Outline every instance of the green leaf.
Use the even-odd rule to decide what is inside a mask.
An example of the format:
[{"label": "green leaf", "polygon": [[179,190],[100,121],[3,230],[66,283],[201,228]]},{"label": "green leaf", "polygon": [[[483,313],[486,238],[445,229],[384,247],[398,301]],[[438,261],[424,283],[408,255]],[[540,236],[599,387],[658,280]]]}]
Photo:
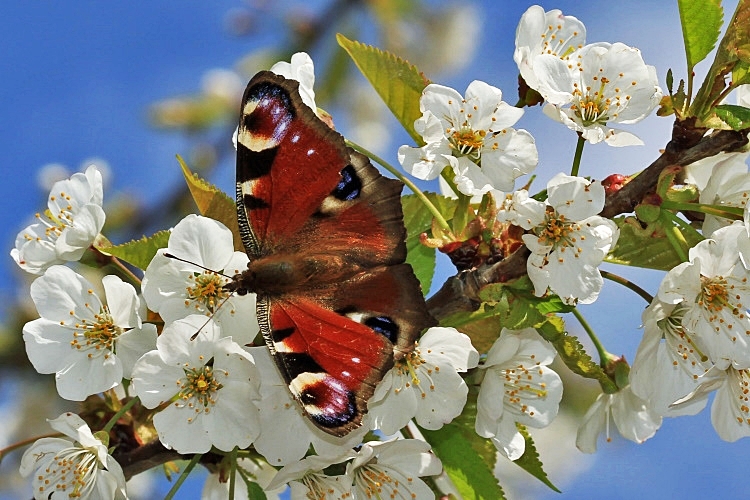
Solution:
[{"label": "green leaf", "polygon": [[111,255],[144,271],[148,265],[152,260],[158,249],[167,247],[170,232],[165,230],[156,233],[149,237],[145,237],[122,244],[118,245],[112,245],[107,241],[96,241],[96,249],[107,255]]},{"label": "green leaf", "polygon": [[[620,235],[616,246],[606,258],[608,262],[631,266],[668,271],[682,262],[667,238],[663,227],[657,222],[650,224],[644,229],[635,217],[628,216],[613,219],[620,229]],[[690,248],[695,245],[701,240],[695,233],[686,231],[683,234]]]},{"label": "green leaf", "polygon": [[721,0],[678,0],[678,5],[688,66],[688,72],[692,72],[693,68],[709,54],[718,40],[723,20],[723,10],[721,6]]},{"label": "green leaf", "polygon": [[716,116],[733,129],[737,131],[750,128],[750,109],[742,106],[724,104],[717,106],[714,109]]},{"label": "green leaf", "polygon": [[[407,230],[407,262],[412,266],[425,294],[429,293],[434,273],[436,256],[435,249],[427,247],[420,242],[420,235],[431,230],[433,215],[415,194],[403,196],[401,199],[405,225]],[[450,220],[453,216],[456,204],[455,200],[435,193],[424,193],[433,205],[438,209],[445,219]]]},{"label": "green leaf", "polygon": [[416,195],[408,195],[401,198],[405,224],[407,231],[406,243],[407,247],[407,257],[406,262],[411,265],[421,285],[424,294],[429,293],[435,268],[435,250],[420,243],[420,235],[430,229],[432,221],[432,216]]},{"label": "green leaf", "polygon": [[452,422],[435,431],[421,430],[425,437],[432,446],[434,452],[440,459],[446,472],[453,482],[464,500],[500,500],[505,499],[504,493],[493,473],[495,462],[496,450],[490,441],[477,435],[474,429],[474,423],[476,419],[476,392],[472,391],[462,414]]},{"label": "green leaf", "polygon": [[549,479],[546,473],[543,469],[543,465],[540,459],[532,439],[525,426],[517,423],[516,426],[524,438],[525,442],[525,449],[524,454],[513,462],[556,492],[562,493]]},{"label": "green leaf", "polygon": [[367,79],[411,137],[420,145],[425,144],[422,138],[414,129],[414,121],[422,115],[419,106],[422,91],[429,83],[428,79],[414,66],[393,54],[356,41],[350,40],[341,34],[337,34],[337,40],[339,44],[350,56],[361,72]]},{"label": "green leaf", "polygon": [[247,495],[248,499],[253,500],[266,500],[267,498],[265,491],[263,489],[257,482],[252,481],[246,483],[247,489]]},{"label": "green leaf", "polygon": [[[731,79],[731,86],[748,83],[748,72],[750,68],[750,0],[740,0],[738,4],[732,19],[727,25],[726,31],[718,47],[712,64],[701,87],[697,93],[691,107],[691,114],[703,120],[712,115],[714,107],[719,104],[725,94]],[[716,0],[704,2],[700,0],[692,0],[699,5],[712,5]],[[709,12],[716,7],[709,7]]]},{"label": "green leaf", "polygon": [[202,179],[192,172],[180,156],[178,154],[177,158],[192,196],[201,214],[207,217],[209,217],[222,223],[231,230],[234,237],[234,248],[238,251],[243,251],[245,250],[240,237],[237,219],[236,204],[228,195],[208,182]]}]

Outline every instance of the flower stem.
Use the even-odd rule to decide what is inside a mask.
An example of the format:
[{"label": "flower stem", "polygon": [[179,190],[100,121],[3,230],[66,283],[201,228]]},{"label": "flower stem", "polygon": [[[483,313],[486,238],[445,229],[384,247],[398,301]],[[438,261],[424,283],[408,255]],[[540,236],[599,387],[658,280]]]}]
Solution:
[{"label": "flower stem", "polygon": [[571,176],[578,176],[581,159],[583,150],[586,140],[579,133],[571,171]]},{"label": "flower stem", "polygon": [[202,455],[196,453],[181,474],[173,486],[164,498],[164,500],[172,500],[179,489],[197,464],[200,459]]},{"label": "flower stem", "polygon": [[[689,246],[678,226],[685,228],[686,224],[681,219],[671,212],[667,210],[662,210],[661,213],[666,236],[669,242],[683,263],[688,261],[688,255],[687,250]],[[695,231],[692,227],[691,230]]]},{"label": "flower stem", "polygon": [[572,310],[573,314],[579,322],[595,346],[597,350],[601,363],[605,363],[609,359],[609,354],[599,340],[597,336],[591,327],[583,316],[577,307]]},{"label": "flower stem", "polygon": [[378,156],[359,145],[348,140],[345,140],[346,144],[355,150],[363,154],[384,167],[410,189],[422,202],[429,211],[430,211],[440,227],[447,231],[450,231],[450,227],[447,222],[439,211],[430,201],[424,193],[409,179],[387,162]]},{"label": "flower stem", "polygon": [[714,205],[698,203],[692,203],[678,202],[667,200],[663,200],[661,204],[662,208],[670,210],[699,212],[725,218],[732,220],[742,220],[743,218],[744,209],[739,207],[734,207],[722,205]]},{"label": "flower stem", "polygon": [[600,269],[600,272],[603,277],[624,286],[637,294],[643,298],[646,302],[650,304],[653,300],[653,296],[647,292],[639,286],[631,281],[621,276]]},{"label": "flower stem", "polygon": [[139,400],[137,396],[132,398],[115,413],[105,425],[102,430],[108,433],[114,426],[118,420],[132,408]]},{"label": "flower stem", "polygon": [[235,499],[235,482],[236,477],[237,461],[238,448],[236,445],[230,453],[230,465],[229,486],[228,499]]}]

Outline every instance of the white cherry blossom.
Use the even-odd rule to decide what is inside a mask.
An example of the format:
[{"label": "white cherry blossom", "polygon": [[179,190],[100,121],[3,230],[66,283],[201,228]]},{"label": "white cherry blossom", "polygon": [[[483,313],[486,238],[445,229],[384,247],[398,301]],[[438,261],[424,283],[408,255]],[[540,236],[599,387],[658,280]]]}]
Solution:
[{"label": "white cherry blossom", "polygon": [[611,442],[610,427],[610,422],[613,421],[621,436],[636,443],[641,443],[653,436],[661,425],[662,417],[643,400],[633,393],[629,385],[614,394],[601,393],[584,416],[576,437],[576,445],[579,450],[585,453],[595,453],[597,445],[597,437],[604,432],[607,442]]},{"label": "white cherry blossom", "polygon": [[483,437],[490,438],[500,452],[511,460],[519,459],[525,450],[525,441],[515,423],[538,428],[546,427],[556,417],[562,396],[563,386],[559,375],[548,367],[556,355],[555,349],[532,328],[514,331],[504,328],[487,355],[487,359],[480,367],[486,370],[480,389],[477,404],[476,432]]},{"label": "white cherry blossom", "polygon": [[535,201],[525,190],[519,190],[505,200],[498,215],[499,220],[517,225],[530,231],[522,237],[531,254],[527,261],[528,274],[535,288],[535,295],[542,296],[549,290],[558,295],[568,304],[595,302],[604,283],[598,267],[619,238],[619,230],[613,221],[597,215],[604,206],[604,188],[600,183],[559,173],[547,183],[548,199],[544,202]]},{"label": "white cherry blossom", "polygon": [[750,322],[746,305],[750,303],[750,288],[748,272],[739,260],[738,239],[746,231],[744,225],[738,221],[733,225],[717,230],[711,239],[702,241],[689,250],[689,262],[682,263],[668,272],[660,286],[658,294],[659,299],[667,303],[676,304],[682,303],[686,309],[682,322],[683,329],[694,336],[694,341],[717,367],[722,370],[731,364],[736,369],[750,368]]},{"label": "white cherry blossom", "polygon": [[442,471],[442,465],[439,459],[430,452],[430,445],[422,440],[410,439],[364,443],[352,461],[347,464],[346,474],[354,484],[354,497],[363,499],[376,498],[399,498],[422,499],[434,498],[434,493],[419,477],[437,475]]},{"label": "white cherry blossom", "polygon": [[662,302],[656,297],[643,314],[644,334],[635,356],[629,376],[631,390],[639,397],[648,402],[649,406],[662,416],[692,415],[702,411],[707,402],[706,397],[694,397],[699,386],[711,378],[713,373],[712,364],[701,346],[696,344],[695,335],[686,331],[681,323],[688,308],[684,303],[670,304]]},{"label": "white cherry blossom", "polygon": [[420,148],[401,146],[398,152],[399,161],[407,172],[420,179],[427,180],[435,179],[449,165],[455,174],[454,181],[461,192],[469,196],[479,195],[493,190],[512,191],[516,177],[532,172],[537,165],[538,155],[533,137],[526,130],[516,130],[512,127],[523,114],[523,110],[512,106],[503,101],[501,90],[480,81],[474,81],[468,87],[464,98],[452,88],[430,83],[423,91],[420,101],[422,116],[415,121],[415,129],[423,138],[426,144]]},{"label": "white cherry blossom", "polygon": [[651,113],[660,102],[662,95],[655,68],[645,64],[639,50],[620,43],[597,43],[587,45],[570,55],[569,60],[564,60],[557,56],[544,54],[534,58],[534,69],[539,82],[538,90],[548,103],[544,108],[545,114],[580,134],[592,144],[603,141],[612,146],[641,145],[642,141],[631,133],[608,127],[611,123],[630,124],[638,122]]},{"label": "white cherry blossom", "polygon": [[181,453],[206,453],[214,446],[223,451],[231,451],[234,447],[247,448],[259,434],[260,422],[257,406],[259,398],[259,374],[251,355],[245,351],[230,337],[222,336],[216,323],[202,315],[191,315],[166,326],[157,341],[157,349],[143,355],[133,368],[133,389],[145,407],[151,409],[169,402],[166,407],[154,415],[153,422],[162,444]]},{"label": "white cherry blossom", "polygon": [[557,57],[567,61],[571,53],[584,46],[586,37],[586,29],[582,22],[572,16],[563,16],[561,11],[557,9],[546,12],[538,4],[528,8],[521,18],[516,31],[514,59],[521,75],[529,87],[536,90],[539,86],[539,82],[535,72],[534,61],[537,56],[545,54]]},{"label": "white cherry blossom", "polygon": [[[222,287],[231,281],[230,277],[246,269],[249,259],[245,253],[234,251],[232,232],[218,221],[206,217],[190,214],[172,229],[167,248],[157,252],[145,272],[142,284],[143,296],[149,308],[159,314],[168,323],[195,313],[204,314],[222,325],[224,335],[231,335],[241,346],[250,343],[259,331],[256,314],[255,294],[239,295],[228,292]],[[190,262],[189,263],[166,257],[165,252]]]},{"label": "white cherry blossom", "polygon": [[417,347],[402,360],[397,361],[394,367],[386,373],[368,403],[368,413],[373,429],[378,429],[387,435],[392,435],[405,426],[413,417],[419,425],[429,430],[437,430],[460,414],[466,402],[468,389],[463,379],[459,374],[477,366],[479,357],[468,336],[452,328],[434,327],[429,329],[419,341]]},{"label": "white cherry blossom", "polygon": [[736,369],[730,366],[724,372],[720,380],[716,385],[718,385],[711,410],[711,421],[720,438],[729,442],[733,442],[741,438],[750,436],[750,369]]},{"label": "white cherry blossom", "polygon": [[[746,161],[750,153],[742,152],[738,153],[724,153],[700,160],[686,167],[687,181],[694,183],[700,191],[700,203],[714,205],[722,205],[730,207],[744,208],[750,196],[750,175]],[[730,225],[731,221],[727,218],[706,214],[701,228],[704,236],[709,237],[718,229]]]},{"label": "white cherry blossom", "polygon": [[354,457],[354,453],[350,448],[338,454],[327,456],[312,455],[295,462],[291,463],[280,469],[265,491],[276,489],[286,484],[290,486],[292,500],[298,500],[341,500],[352,497],[352,481],[347,475],[329,476],[322,472],[328,466],[346,461]]},{"label": "white cherry blossom", "polygon": [[77,414],[65,413],[56,418],[48,421],[55,431],[62,433],[66,437],[47,437],[39,439],[24,453],[21,459],[20,473],[24,477],[32,476],[33,492],[35,500],[60,500],[72,498],[83,500],[127,500],[127,495],[125,478],[121,467],[113,457],[108,454],[107,445],[93,435],[89,427]]},{"label": "white cherry blossom", "polygon": [[32,224],[19,233],[15,242],[15,248],[11,250],[11,256],[22,269],[33,274],[40,274],[51,265],[79,260],[90,246],[101,230],[105,221],[105,214],[102,208],[103,198],[102,175],[95,166],[91,164],[84,173],[76,173],[69,179],[56,182],[51,189],[45,214],[36,214],[37,222]]},{"label": "white cherry blossom", "polygon": [[106,306],[93,291],[93,285],[68,267],[57,265],[51,267],[32,283],[30,293],[41,317],[26,324],[22,331],[29,359],[39,373],[55,373],[58,393],[66,400],[83,401],[87,396],[114,388],[124,378],[130,378],[133,366],[138,358],[155,346],[157,334],[154,324],[142,324],[139,314],[139,299],[133,287],[114,275],[105,276],[102,281],[107,301]]}]

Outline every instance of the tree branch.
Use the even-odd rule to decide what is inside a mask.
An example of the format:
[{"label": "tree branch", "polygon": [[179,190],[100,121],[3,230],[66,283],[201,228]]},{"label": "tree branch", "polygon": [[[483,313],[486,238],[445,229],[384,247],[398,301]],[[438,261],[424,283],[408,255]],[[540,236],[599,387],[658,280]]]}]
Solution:
[{"label": "tree branch", "polygon": [[683,141],[678,140],[673,137],[662,155],[621,189],[607,197],[601,216],[611,218],[620,214],[632,212],[641,201],[645,195],[655,191],[659,176],[666,167],[673,165],[685,166],[702,159],[710,157],[722,152],[733,152],[748,144],[747,131],[718,130],[707,136],[703,136],[695,143],[684,149],[678,149],[679,145],[688,145]]}]

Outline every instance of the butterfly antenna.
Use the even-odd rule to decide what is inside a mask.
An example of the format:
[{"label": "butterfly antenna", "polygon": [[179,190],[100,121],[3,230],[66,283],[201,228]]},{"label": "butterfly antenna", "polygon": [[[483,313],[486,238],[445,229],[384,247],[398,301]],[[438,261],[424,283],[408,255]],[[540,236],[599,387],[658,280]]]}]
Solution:
[{"label": "butterfly antenna", "polygon": [[224,304],[233,296],[235,292],[231,292],[229,295],[222,299],[208,317],[204,323],[190,338],[191,341],[195,340],[201,331],[205,328],[208,323]]},{"label": "butterfly antenna", "polygon": [[204,270],[227,278],[232,279],[233,277],[206,267],[196,263],[176,256],[170,253],[166,252],[163,255],[168,258],[172,259],[192,265],[193,265]]}]

